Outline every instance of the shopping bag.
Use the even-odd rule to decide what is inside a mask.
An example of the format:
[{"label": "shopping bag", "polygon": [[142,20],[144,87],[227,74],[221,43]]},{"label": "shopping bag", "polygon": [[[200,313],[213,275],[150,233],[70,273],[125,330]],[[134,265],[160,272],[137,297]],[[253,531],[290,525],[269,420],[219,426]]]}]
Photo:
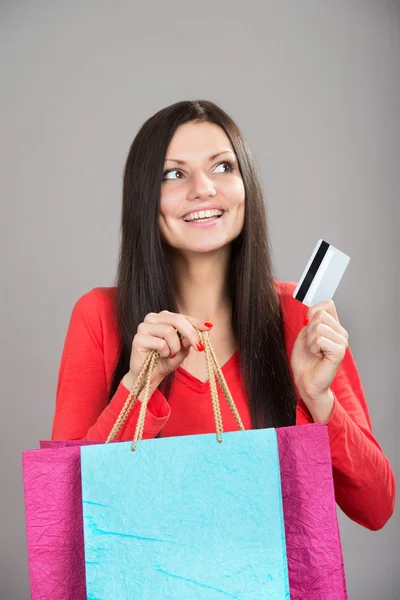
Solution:
[{"label": "shopping bag", "polygon": [[44,441],[40,443],[41,449],[25,451],[22,455],[22,464],[25,504],[26,537],[27,541],[29,575],[32,600],[86,600],[81,482],[80,445],[90,444],[94,442],[70,441],[61,442],[55,441]]},{"label": "shopping bag", "polygon": [[215,377],[218,381],[241,430],[224,434],[223,444],[216,444],[214,434],[171,437],[142,441],[136,446],[142,435],[151,376],[159,356],[156,351],[150,353],[107,441],[112,441],[128,416],[142,388],[144,392],[133,442],[81,447],[82,492],[85,548],[87,597],[91,599],[140,600],[212,599],[227,598],[285,600],[289,598],[289,590],[277,437],[275,430],[244,431],[244,427],[207,337],[204,343],[218,441],[222,441],[223,428]]},{"label": "shopping bag", "polygon": [[[276,429],[278,443],[287,556],[291,599],[342,600],[347,599],[342,556],[333,489],[332,470],[327,432],[321,424]],[[81,472],[79,446],[98,444],[102,442],[68,441],[42,441],[39,446],[44,450],[30,450],[23,453],[23,468],[26,514],[26,531],[32,600],[85,600],[86,594],[82,509]]]},{"label": "shopping bag", "polygon": [[23,452],[23,471],[25,498],[25,511],[28,552],[28,561],[32,600],[65,600],[70,597],[79,600],[85,600],[85,575],[82,567],[84,558],[83,541],[80,524],[82,518],[80,474],[80,447],[65,448],[57,450],[36,450]]},{"label": "shopping bag", "polygon": [[[346,596],[342,553],[336,515],[331,469],[331,462],[326,429],[322,424],[276,429],[278,442],[287,555],[291,599],[330,600],[346,600]],[[80,477],[80,458],[75,449],[69,452],[65,448],[83,445],[93,445],[101,442],[65,441],[41,441],[40,448],[52,448],[54,454],[41,450],[31,450],[23,453],[26,495],[26,509],[28,552],[31,587],[32,600],[54,600],[86,599],[86,593]],[[63,468],[55,467],[55,459],[58,455]],[[62,447],[61,453],[55,450]]]},{"label": "shopping bag", "polygon": [[[212,434],[142,441],[135,453],[130,453],[128,443],[83,448],[81,452],[86,571],[88,598],[158,598],[213,599],[224,598],[257,599],[289,598],[287,570],[289,560],[290,598],[343,600],[347,598],[332,479],[332,470],[327,432],[322,424],[299,427],[225,433],[222,445],[215,444]],[[222,425],[215,385],[215,375],[233,411],[235,406],[208,340],[203,338],[218,437],[221,441]],[[138,388],[132,392],[108,440],[112,441],[132,409]],[[132,449],[141,437],[147,399],[145,392]],[[283,522],[281,497],[286,515]]]},{"label": "shopping bag", "polygon": [[130,450],[131,444],[126,442],[110,445],[88,446],[81,449],[83,513],[84,520],[87,594],[89,599],[142,600],[215,599],[225,598],[286,600],[289,595],[278,451],[275,429],[225,433],[222,445],[217,445],[213,434],[156,439],[140,445],[134,454]]},{"label": "shopping bag", "polygon": [[278,441],[284,518],[291,600],[347,600],[347,594],[342,551],[337,516],[333,482],[331,456],[327,428],[321,424],[309,424],[301,426],[295,426],[276,429]]}]

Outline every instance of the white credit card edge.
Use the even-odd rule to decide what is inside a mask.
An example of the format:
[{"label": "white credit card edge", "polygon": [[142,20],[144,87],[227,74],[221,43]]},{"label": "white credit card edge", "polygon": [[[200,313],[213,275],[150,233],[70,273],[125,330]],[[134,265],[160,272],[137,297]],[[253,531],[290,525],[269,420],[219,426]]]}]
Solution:
[{"label": "white credit card edge", "polygon": [[299,281],[293,294],[294,298],[297,294],[309,269],[320,247],[320,246],[324,240],[320,239],[317,243],[311,256],[303,272]]},{"label": "white credit card edge", "polygon": [[339,261],[340,265],[332,266],[331,269],[336,269],[336,273],[329,273],[329,282],[324,282],[322,277],[322,284],[315,288],[315,293],[308,298],[303,300],[303,303],[308,307],[314,304],[331,299],[332,299],[346,270],[348,264],[350,260],[344,253],[337,251],[334,257]]},{"label": "white credit card edge", "polygon": [[[305,296],[302,303],[309,307],[313,304],[318,303],[318,293],[323,291],[318,289],[324,276],[333,259],[333,263],[338,263],[336,267],[332,264],[331,269],[337,269],[336,277],[332,277],[332,281],[330,286],[328,285],[329,292],[327,294],[331,300],[345,272],[350,261],[350,257],[341,251],[329,244],[329,247]],[[317,245],[309,261],[293,294],[295,299],[298,292],[307,274],[313,260],[323,240],[320,240]],[[324,300],[329,299],[324,297]]]},{"label": "white credit card edge", "polygon": [[308,305],[307,302],[311,302],[314,295],[334,257],[337,251],[334,247],[330,246],[327,251],[319,267],[309,288],[303,301],[304,304]]}]

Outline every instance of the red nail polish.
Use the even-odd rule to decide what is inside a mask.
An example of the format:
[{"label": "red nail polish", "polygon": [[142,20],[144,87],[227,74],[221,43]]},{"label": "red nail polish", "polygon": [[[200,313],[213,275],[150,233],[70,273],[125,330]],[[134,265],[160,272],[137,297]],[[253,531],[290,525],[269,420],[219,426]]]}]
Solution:
[{"label": "red nail polish", "polygon": [[200,351],[204,351],[204,347],[202,343],[202,342],[199,341],[197,344],[197,350]]},{"label": "red nail polish", "polygon": [[178,355],[176,354],[172,355],[168,358],[172,358],[171,359],[176,357]]},{"label": "red nail polish", "polygon": [[309,322],[309,318],[307,317],[305,317],[303,322],[304,326],[307,326]]},{"label": "red nail polish", "polygon": [[213,324],[209,322],[204,322],[204,325],[209,328],[212,328],[213,326]]}]

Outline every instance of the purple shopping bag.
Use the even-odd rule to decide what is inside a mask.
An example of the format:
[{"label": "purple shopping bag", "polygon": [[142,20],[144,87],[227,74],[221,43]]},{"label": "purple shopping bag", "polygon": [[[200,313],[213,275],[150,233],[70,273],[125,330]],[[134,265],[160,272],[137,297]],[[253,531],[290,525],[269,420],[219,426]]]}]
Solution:
[{"label": "purple shopping bag", "polygon": [[347,595],[342,551],[337,517],[333,483],[331,456],[327,428],[321,424],[308,424],[304,425],[276,429],[278,441],[282,494],[291,600],[347,600]]},{"label": "purple shopping bag", "polygon": [[[286,543],[291,600],[347,600],[343,560],[335,504],[330,451],[327,430],[321,423],[277,429]],[[23,452],[23,465],[29,569],[31,585],[32,600],[86,600],[86,593],[80,460],[80,446],[101,443],[97,442],[51,442],[41,442],[41,449]]]},{"label": "purple shopping bag", "polygon": [[26,532],[28,551],[28,560],[31,594],[32,600],[86,600],[81,481],[80,446],[92,444],[97,442],[65,441],[40,442],[41,449],[23,452],[22,460],[25,501]]}]

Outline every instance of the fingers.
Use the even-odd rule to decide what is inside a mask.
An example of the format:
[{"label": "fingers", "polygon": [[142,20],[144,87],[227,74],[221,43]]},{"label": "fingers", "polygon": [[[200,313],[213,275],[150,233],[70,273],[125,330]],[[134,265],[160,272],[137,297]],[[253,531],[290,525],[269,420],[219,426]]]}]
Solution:
[{"label": "fingers", "polygon": [[[307,328],[307,333],[311,332],[313,329],[318,328],[323,324],[329,326],[333,330],[348,340],[349,335],[346,329],[339,323],[335,309],[333,315],[331,310],[329,313],[326,309],[322,308],[316,308],[312,314],[310,309],[307,314],[309,321]],[[320,307],[319,306],[325,303],[320,303],[311,308]]]},{"label": "fingers", "polygon": [[[143,334],[144,338],[153,337],[165,342],[165,344],[160,343],[161,348],[167,347],[171,355],[177,354],[181,349],[181,342],[174,327],[170,325],[149,323],[143,322],[138,326],[138,334]],[[165,355],[160,351],[160,356],[163,357],[169,356],[169,354]],[[158,347],[153,349],[158,349]]]},{"label": "fingers", "polygon": [[134,336],[133,343],[133,347],[140,351],[142,349],[146,351],[153,350],[157,350],[162,358],[166,358],[171,355],[171,351],[169,346],[165,339],[161,337],[146,334],[142,333],[138,333]]},{"label": "fingers", "polygon": [[338,343],[334,342],[331,338],[321,336],[310,343],[309,347],[311,352],[317,356],[321,355],[327,358],[333,362],[340,364],[343,359],[345,354],[346,348],[342,343]]},{"label": "fingers", "polygon": [[320,325],[310,332],[307,336],[307,343],[312,352],[314,347],[315,349],[315,345],[319,347],[320,346],[319,341],[323,338],[328,340],[336,344],[342,345],[345,349],[347,346],[347,340],[345,337],[338,333],[328,326],[324,324],[320,324]]},{"label": "fingers", "polygon": [[[306,326],[305,331],[307,341],[307,345],[313,354],[320,357],[327,356],[332,360],[340,362],[343,358],[348,344],[349,335],[345,328],[341,326],[337,319],[336,309],[332,310],[331,301],[316,304],[313,308],[314,309],[309,324]],[[321,308],[322,304],[326,308]]]},{"label": "fingers", "polygon": [[307,317],[309,318],[310,322],[318,311],[322,310],[329,314],[339,323],[339,319],[337,314],[336,307],[333,300],[326,300],[311,306],[307,313]]},{"label": "fingers", "polygon": [[143,332],[147,334],[151,331],[147,328],[152,325],[158,326],[157,330],[153,328],[153,332],[158,331],[163,338],[170,340],[172,345],[176,349],[175,337],[179,342],[178,351],[180,350],[181,346],[177,335],[175,329],[184,337],[189,339],[192,346],[199,351],[199,341],[197,333],[194,328],[195,327],[202,331],[209,331],[210,327],[206,326],[202,321],[183,315],[167,311],[163,311],[159,313],[150,313],[145,317],[144,321],[140,326]]}]

